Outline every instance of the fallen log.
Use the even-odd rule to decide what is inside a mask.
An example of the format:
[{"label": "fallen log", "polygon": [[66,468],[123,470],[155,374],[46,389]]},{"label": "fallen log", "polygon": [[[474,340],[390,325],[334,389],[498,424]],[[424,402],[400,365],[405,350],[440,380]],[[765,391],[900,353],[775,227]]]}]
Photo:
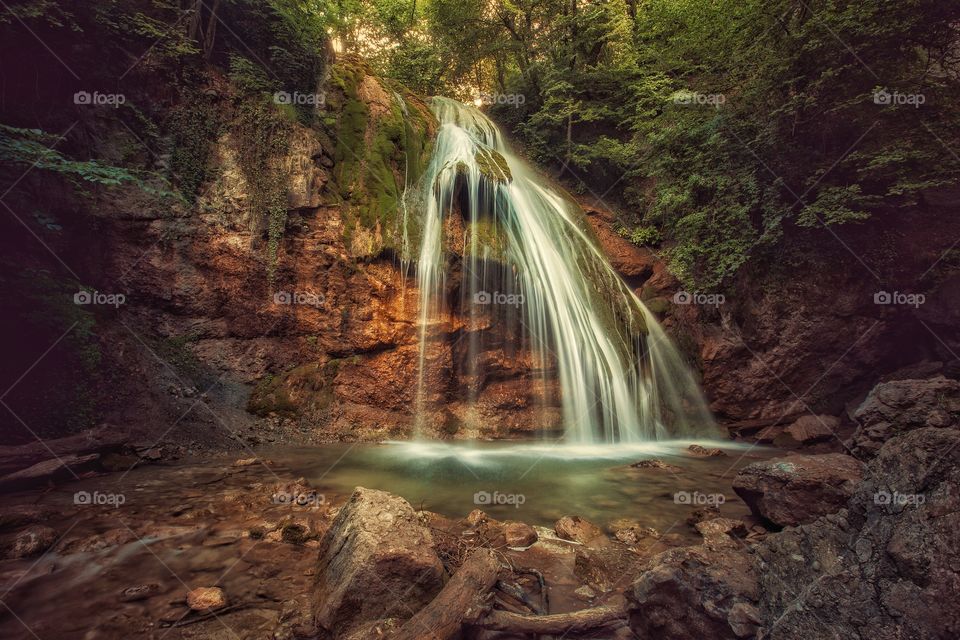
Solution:
[{"label": "fallen log", "polygon": [[490,592],[497,579],[501,566],[493,552],[482,547],[471,554],[435,598],[405,623],[396,634],[391,636],[391,640],[447,640],[458,634],[463,624],[474,624],[489,610],[488,601]]},{"label": "fallen log", "polygon": [[546,635],[589,631],[616,622],[626,622],[628,614],[625,602],[601,606],[568,613],[541,615],[526,615],[497,610],[492,611],[472,625],[483,629],[515,633],[541,634]]}]

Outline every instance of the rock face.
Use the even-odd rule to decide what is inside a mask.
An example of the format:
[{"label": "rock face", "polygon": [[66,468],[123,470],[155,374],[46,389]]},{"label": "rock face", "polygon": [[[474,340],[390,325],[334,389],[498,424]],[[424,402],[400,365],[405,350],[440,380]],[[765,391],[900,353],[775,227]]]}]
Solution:
[{"label": "rock face", "polygon": [[758,595],[756,578],[751,557],[735,544],[712,546],[705,545],[668,550],[656,556],[646,563],[627,594],[630,605],[630,625],[638,637],[662,640],[686,640],[690,638],[707,638],[721,640],[753,637],[761,622],[760,615],[754,605]]},{"label": "rock face", "polygon": [[734,479],[733,488],[756,515],[782,527],[811,522],[820,516],[837,511],[845,507],[848,500],[862,476],[862,465],[855,458],[842,454],[825,454],[821,455],[796,455],[754,463],[743,468]]},{"label": "rock face", "polygon": [[868,466],[865,479],[851,499],[847,510],[768,537],[757,549],[762,614],[767,624],[767,637],[795,640],[816,637],[861,637],[875,640],[955,638],[960,634],[960,609],[952,596],[960,587],[960,496],[960,433],[953,429],[921,428],[888,441]]},{"label": "rock face", "polygon": [[395,617],[405,619],[430,602],[443,586],[444,569],[433,547],[433,540],[428,530],[422,526],[412,507],[404,499],[385,492],[358,487],[348,502],[342,509],[321,541],[314,594],[314,613],[317,624],[331,634],[340,634],[360,623]]},{"label": "rock face", "polygon": [[960,382],[939,376],[928,380],[899,380],[879,384],[871,392],[854,414],[859,425],[852,438],[855,453],[873,456],[890,438],[920,427],[960,427]]}]

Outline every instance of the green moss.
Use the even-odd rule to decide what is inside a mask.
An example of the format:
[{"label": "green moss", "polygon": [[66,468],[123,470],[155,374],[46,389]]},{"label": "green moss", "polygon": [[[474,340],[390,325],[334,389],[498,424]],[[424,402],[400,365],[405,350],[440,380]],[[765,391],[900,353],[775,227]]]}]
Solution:
[{"label": "green moss", "polygon": [[191,202],[195,200],[201,187],[209,176],[208,161],[211,145],[219,136],[224,124],[222,110],[213,98],[198,91],[188,95],[171,113],[166,124],[171,136],[173,145],[170,164],[171,173],[183,195]]},{"label": "green moss", "polygon": [[475,160],[482,175],[488,179],[495,182],[509,182],[513,178],[508,164],[506,160],[500,153],[493,149],[484,147],[479,147],[475,155]]},{"label": "green moss", "polygon": [[[429,161],[431,124],[421,107],[394,90],[387,111],[374,116],[359,94],[359,86],[370,73],[362,63],[346,57],[331,69],[331,84],[340,92],[328,101],[328,109],[337,114],[335,132],[334,177],[337,198],[344,203],[344,240],[358,254],[376,254],[385,247],[399,248],[402,234],[400,214],[406,188],[418,180]],[[377,80],[385,91],[391,88],[385,81]]]},{"label": "green moss", "polygon": [[278,375],[268,375],[259,381],[252,392],[247,405],[247,411],[263,417],[272,413],[289,417],[309,411],[322,411],[328,409],[334,398],[333,384],[342,361],[335,359],[324,364],[314,363],[304,364]]},{"label": "green moss", "polygon": [[267,232],[267,273],[269,285],[273,285],[279,249],[286,225],[287,212],[286,177],[279,166],[279,160],[286,153],[292,128],[290,120],[263,97],[251,97],[243,100],[237,109],[233,128],[238,162],[249,187],[250,195],[251,222],[254,233]]}]

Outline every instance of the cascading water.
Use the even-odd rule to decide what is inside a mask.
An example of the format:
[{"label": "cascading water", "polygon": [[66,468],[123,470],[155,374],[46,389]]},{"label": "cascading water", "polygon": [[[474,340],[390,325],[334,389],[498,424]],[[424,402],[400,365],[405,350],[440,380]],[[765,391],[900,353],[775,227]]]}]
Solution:
[{"label": "cascading water", "polygon": [[496,127],[480,110],[446,98],[433,98],[432,109],[440,124],[430,164],[405,209],[404,254],[416,265],[420,299],[420,349],[417,416],[426,415],[427,353],[432,328],[443,314],[449,273],[445,226],[451,216],[464,218],[461,305],[468,317],[467,380],[476,379],[483,330],[499,320],[498,331],[519,349],[530,349],[541,372],[543,397],[549,395],[548,378],[554,374],[558,382],[564,440],[572,443],[631,442],[713,434],[713,422],[695,380],[653,316],[614,271],[598,247],[581,210],[509,150]]}]

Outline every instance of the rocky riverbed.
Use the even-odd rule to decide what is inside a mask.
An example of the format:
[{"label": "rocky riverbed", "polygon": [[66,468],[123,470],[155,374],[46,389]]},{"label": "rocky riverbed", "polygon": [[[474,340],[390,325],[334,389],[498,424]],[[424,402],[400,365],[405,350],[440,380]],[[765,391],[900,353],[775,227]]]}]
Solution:
[{"label": "rocky riverbed", "polygon": [[[643,638],[766,638],[855,637],[866,629],[872,638],[950,638],[960,632],[960,607],[942,595],[958,589],[960,434],[960,382],[935,378],[887,383],[876,387],[857,412],[858,425],[847,441],[813,442],[799,450],[749,463],[730,479],[730,494],[742,497],[739,515],[691,505],[679,536],[650,527],[651,513],[597,523],[571,512],[547,527],[491,516],[478,508],[455,516],[416,508],[400,496],[374,489],[332,491],[328,483],[300,478],[288,464],[257,455],[173,461],[164,450],[131,450],[101,437],[76,440],[54,460],[5,457],[5,474],[0,529],[3,638],[84,638],[522,638],[526,637]],[[649,457],[622,471],[634,483],[638,474],[670,474],[672,462]],[[694,446],[691,455],[712,456],[718,452]]]}]

